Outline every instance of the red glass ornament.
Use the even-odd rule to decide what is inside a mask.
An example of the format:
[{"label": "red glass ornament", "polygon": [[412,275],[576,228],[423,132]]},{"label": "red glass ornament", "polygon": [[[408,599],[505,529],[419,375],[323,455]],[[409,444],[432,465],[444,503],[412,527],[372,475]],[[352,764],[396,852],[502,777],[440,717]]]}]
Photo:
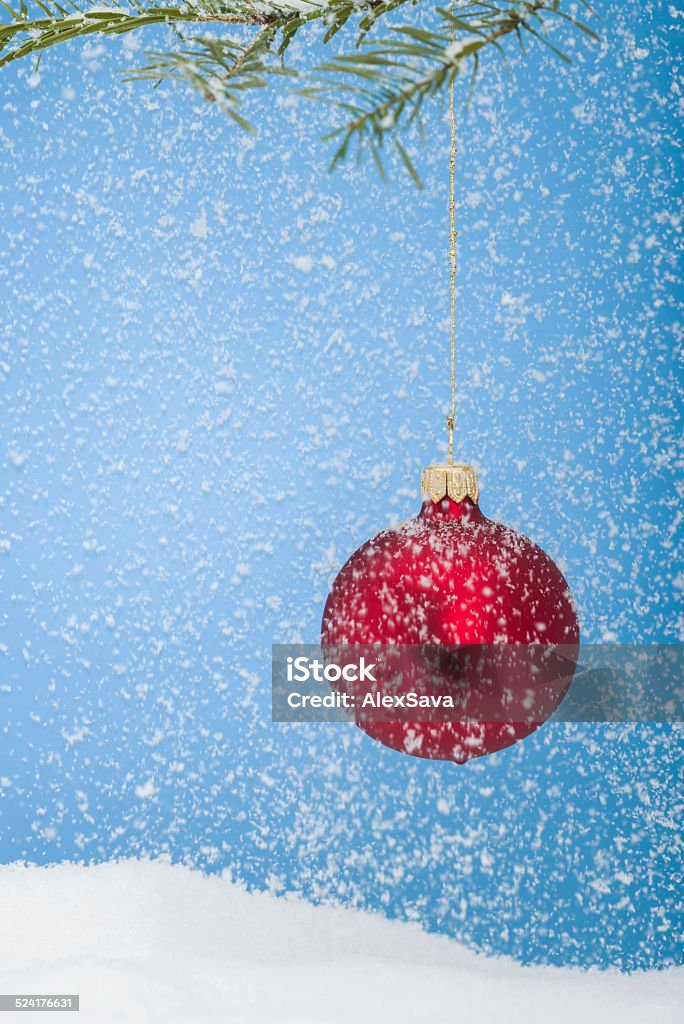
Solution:
[{"label": "red glass ornament", "polygon": [[[338,575],[327,600],[322,623],[322,646],[351,644],[470,645],[492,644],[561,645],[571,667],[553,703],[559,704],[571,680],[579,642],[579,626],[572,596],[560,570],[541,548],[521,534],[484,516],[475,500],[467,496],[458,501],[446,495],[440,500],[425,499],[418,516],[369,540],[351,556]],[[356,721],[364,731],[387,746],[415,756],[464,762],[509,746],[533,732],[541,721],[377,721],[360,715]],[[535,679],[528,676],[514,685],[535,687]]]}]

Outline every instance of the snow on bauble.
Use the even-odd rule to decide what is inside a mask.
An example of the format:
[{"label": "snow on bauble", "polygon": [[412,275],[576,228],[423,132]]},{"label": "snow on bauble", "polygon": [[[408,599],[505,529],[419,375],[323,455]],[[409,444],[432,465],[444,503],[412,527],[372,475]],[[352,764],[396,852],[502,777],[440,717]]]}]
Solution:
[{"label": "snow on bauble", "polygon": [[[397,751],[424,758],[449,760],[459,763],[505,748],[533,732],[559,705],[572,679],[579,641],[579,623],[569,586],[550,556],[521,533],[489,519],[480,511],[477,476],[471,467],[460,463],[428,467],[422,476],[423,504],[418,515],[397,527],[384,530],[359,548],[341,569],[327,599],[322,622],[323,650],[343,645],[392,645],[394,664],[391,692],[419,692],[436,703],[435,694],[453,693],[459,712],[434,714],[422,711],[420,720],[410,720],[405,714],[378,716],[357,705],[356,722],[369,735]],[[548,656],[561,651],[562,658],[548,662]]]}]

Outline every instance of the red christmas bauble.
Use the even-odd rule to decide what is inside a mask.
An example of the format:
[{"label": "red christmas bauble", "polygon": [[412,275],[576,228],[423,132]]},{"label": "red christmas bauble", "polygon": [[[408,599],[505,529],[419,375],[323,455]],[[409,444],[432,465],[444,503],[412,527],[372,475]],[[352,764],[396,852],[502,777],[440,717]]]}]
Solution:
[{"label": "red christmas bauble", "polygon": [[[395,528],[386,529],[356,551],[337,575],[326,603],[322,624],[322,647],[342,645],[449,645],[449,650],[467,650],[474,645],[552,645],[561,645],[569,668],[555,687],[551,708],[547,698],[542,720],[558,705],[571,681],[579,642],[579,626],[572,596],[562,573],[543,550],[519,532],[487,518],[479,508],[477,478],[471,467],[460,464],[430,467],[422,474],[424,501],[419,515]],[[415,756],[464,762],[509,746],[528,735],[542,723],[538,714],[535,721],[377,721],[373,716],[358,714],[355,719],[364,731],[387,746]],[[522,679],[519,670],[506,689],[531,694],[539,683],[528,660]],[[449,668],[441,665],[441,679],[448,677]]]}]

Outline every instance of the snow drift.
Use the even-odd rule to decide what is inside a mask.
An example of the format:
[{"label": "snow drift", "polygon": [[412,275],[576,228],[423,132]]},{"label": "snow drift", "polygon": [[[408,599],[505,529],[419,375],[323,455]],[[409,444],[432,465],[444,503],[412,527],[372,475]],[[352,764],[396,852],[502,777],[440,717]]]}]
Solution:
[{"label": "snow drift", "polygon": [[[84,867],[65,863],[47,868],[14,864],[0,867],[0,991],[7,993],[79,993],[82,1008],[75,1020],[96,1024],[135,1022],[313,1024],[464,1022],[522,1024],[602,1021],[639,1024],[648,1017],[664,1024],[680,1019],[674,1009],[684,1003],[684,969],[627,975],[554,968],[527,968],[508,960],[489,958],[467,951],[444,937],[427,934],[416,925],[394,922],[355,909],[309,905],[299,900],[252,893],[226,880],[160,861],[129,860]],[[30,1021],[56,1018],[37,1011]]]}]

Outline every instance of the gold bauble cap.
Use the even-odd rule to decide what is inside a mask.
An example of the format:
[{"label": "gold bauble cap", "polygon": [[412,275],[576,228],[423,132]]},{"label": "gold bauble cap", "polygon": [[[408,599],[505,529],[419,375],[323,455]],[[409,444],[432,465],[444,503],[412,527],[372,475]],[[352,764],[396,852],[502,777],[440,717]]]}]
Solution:
[{"label": "gold bauble cap", "polygon": [[433,502],[439,503],[446,495],[455,502],[461,502],[468,496],[474,503],[478,503],[479,489],[476,470],[470,465],[460,462],[455,463],[433,464],[422,470],[421,477],[421,492],[423,496],[429,496]]}]

